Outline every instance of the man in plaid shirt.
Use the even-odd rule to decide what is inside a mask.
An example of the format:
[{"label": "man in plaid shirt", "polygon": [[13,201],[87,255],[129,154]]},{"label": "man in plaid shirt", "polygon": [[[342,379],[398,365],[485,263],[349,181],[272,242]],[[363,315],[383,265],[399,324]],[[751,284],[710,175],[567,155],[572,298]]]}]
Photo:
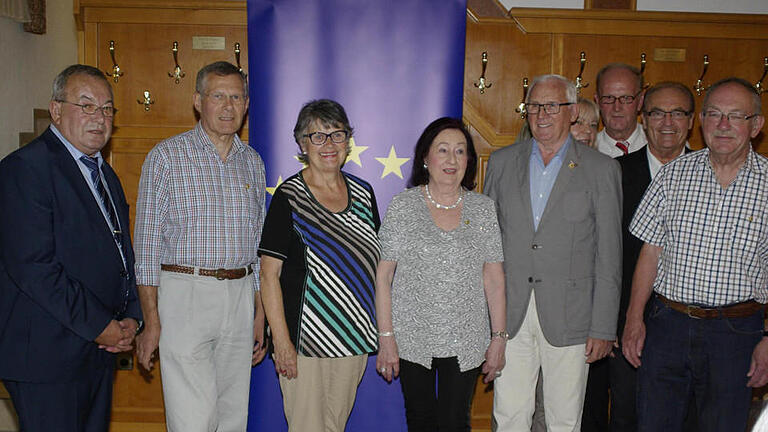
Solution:
[{"label": "man in plaid shirt", "polygon": [[142,309],[145,315],[145,329],[137,338],[138,361],[148,370],[152,369],[155,350],[159,347],[167,427],[169,431],[244,431],[246,427],[251,364],[260,361],[265,353],[263,342],[264,315],[258,288],[258,248],[264,215],[265,184],[263,163],[257,152],[241,141],[237,135],[247,109],[248,94],[246,80],[236,67],[226,62],[216,62],[203,68],[198,72],[193,104],[201,119],[194,129],[160,142],[148,155],[142,169],[136,215],[135,238],[137,282]]},{"label": "man in plaid shirt", "polygon": [[[679,157],[663,167],[648,188],[630,226],[630,232],[644,242],[636,266],[623,340],[623,355],[638,368],[638,430],[643,431],[680,431],[689,403],[695,398],[701,430],[722,431],[745,431],[752,387],[760,387],[768,382],[768,339],[763,329],[764,310],[768,295],[768,159],[753,152],[750,140],[760,132],[764,122],[760,98],[749,82],[735,77],[716,82],[707,92],[699,118],[707,148]],[[644,322],[643,310],[651,301]]]}]

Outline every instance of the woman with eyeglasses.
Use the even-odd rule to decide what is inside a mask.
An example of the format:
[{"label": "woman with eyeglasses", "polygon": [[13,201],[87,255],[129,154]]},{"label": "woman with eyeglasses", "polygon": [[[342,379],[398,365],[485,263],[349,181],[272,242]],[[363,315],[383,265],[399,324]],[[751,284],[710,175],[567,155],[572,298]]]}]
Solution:
[{"label": "woman with eyeglasses", "polygon": [[324,99],[309,102],[301,108],[294,130],[294,137],[300,149],[298,158],[306,167],[282,183],[273,195],[266,217],[259,252],[261,259],[261,292],[272,339],[272,355],[282,391],[284,408],[290,431],[308,431],[312,430],[343,431],[354,402],[357,388],[363,374],[369,353],[377,350],[377,330],[374,321],[374,294],[375,272],[380,253],[377,233],[380,223],[374,191],[367,182],[341,170],[348,154],[353,131],[343,107],[335,101]]}]

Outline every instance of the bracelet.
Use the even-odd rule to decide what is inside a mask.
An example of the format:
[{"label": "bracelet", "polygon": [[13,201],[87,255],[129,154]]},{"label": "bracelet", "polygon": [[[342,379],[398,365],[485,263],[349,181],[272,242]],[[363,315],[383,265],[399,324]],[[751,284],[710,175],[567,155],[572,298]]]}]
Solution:
[{"label": "bracelet", "polygon": [[378,336],[381,337],[390,337],[394,336],[394,333],[391,331],[388,331],[384,332],[378,332]]},{"label": "bracelet", "polygon": [[502,331],[492,332],[491,333],[491,339],[496,338],[500,338],[505,340],[509,339],[509,335],[510,336],[506,331],[507,330],[500,330]]}]

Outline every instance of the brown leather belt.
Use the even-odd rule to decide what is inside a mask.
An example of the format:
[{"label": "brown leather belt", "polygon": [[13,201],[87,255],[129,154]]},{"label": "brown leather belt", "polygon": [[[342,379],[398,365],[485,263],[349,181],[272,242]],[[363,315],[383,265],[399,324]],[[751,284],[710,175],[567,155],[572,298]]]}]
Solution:
[{"label": "brown leather belt", "polygon": [[661,295],[657,295],[660,301],[669,307],[674,310],[688,315],[689,317],[701,319],[728,318],[737,318],[750,316],[762,310],[766,310],[766,305],[757,302],[753,300],[725,306],[712,308],[689,305],[673,301]]},{"label": "brown leather belt", "polygon": [[[204,276],[214,277],[219,280],[233,280],[242,278],[253,273],[253,269],[248,264],[247,269],[244,267],[232,269],[209,269],[197,268],[197,275]],[[185,274],[195,274],[195,267],[190,267],[177,265],[163,264],[161,266],[161,270],[166,271]]]}]

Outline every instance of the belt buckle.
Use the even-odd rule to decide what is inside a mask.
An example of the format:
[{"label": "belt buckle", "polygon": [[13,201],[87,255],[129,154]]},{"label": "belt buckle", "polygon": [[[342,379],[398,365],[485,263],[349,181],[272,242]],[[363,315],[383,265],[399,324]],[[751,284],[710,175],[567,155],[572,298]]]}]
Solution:
[{"label": "belt buckle", "polygon": [[215,270],[214,275],[217,280],[225,280],[226,278],[225,274],[226,270],[227,269],[221,268]]},{"label": "belt buckle", "polygon": [[692,315],[693,310],[694,311],[701,310],[701,308],[697,306],[686,305],[686,312],[689,317],[695,319],[701,319],[700,317]]}]

